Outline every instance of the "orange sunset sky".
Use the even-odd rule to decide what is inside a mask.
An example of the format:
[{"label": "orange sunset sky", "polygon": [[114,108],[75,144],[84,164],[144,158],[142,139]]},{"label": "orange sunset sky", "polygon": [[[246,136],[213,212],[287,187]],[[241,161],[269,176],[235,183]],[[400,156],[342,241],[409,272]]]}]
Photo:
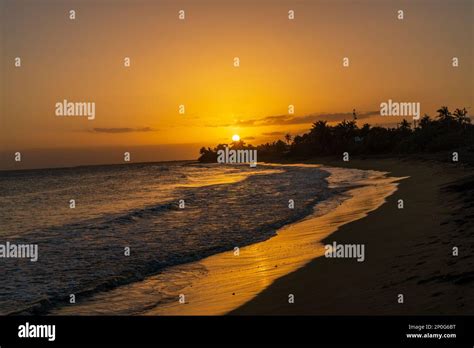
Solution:
[{"label": "orange sunset sky", "polygon": [[[232,134],[238,134],[247,142],[257,144],[282,138],[285,133],[300,134],[309,129],[315,120],[324,119],[334,122],[349,118],[354,107],[360,115],[360,122],[383,125],[398,123],[402,119],[378,116],[380,103],[389,100],[421,102],[421,112],[434,116],[438,106],[466,107],[472,116],[473,96],[473,0],[436,1],[342,1],[255,0],[225,1],[190,0],[186,1],[48,1],[0,0],[2,33],[1,73],[1,138],[2,153],[33,150],[52,151],[58,156],[47,165],[60,165],[71,149],[100,149],[102,157],[115,148],[155,146],[154,160],[184,159],[197,158],[199,147],[230,141]],[[96,119],[55,117],[55,104],[63,100],[96,102]],[[131,57],[131,67],[123,67],[123,57]],[[14,66],[14,57],[22,57],[21,69]],[[70,20],[67,13],[73,8],[76,12],[76,20]],[[405,20],[397,20],[398,9],[404,10]],[[233,57],[240,57],[240,68],[233,67]],[[459,67],[452,68],[452,57],[459,57]],[[295,115],[288,115],[288,104],[295,105]],[[343,56],[350,59],[350,67],[342,67]],[[186,112],[182,116],[178,111],[179,104],[185,104]],[[289,9],[295,10],[295,20],[288,20]],[[178,12],[185,9],[186,20],[179,20]],[[7,154],[1,161],[10,161]]]}]

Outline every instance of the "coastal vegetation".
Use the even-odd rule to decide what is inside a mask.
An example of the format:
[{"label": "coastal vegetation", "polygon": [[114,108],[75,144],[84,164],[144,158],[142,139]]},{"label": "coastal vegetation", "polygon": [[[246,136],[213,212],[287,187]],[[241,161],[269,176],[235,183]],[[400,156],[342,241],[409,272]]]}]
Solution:
[{"label": "coastal vegetation", "polygon": [[360,125],[356,116],[351,120],[345,120],[335,125],[329,125],[327,121],[320,120],[314,123],[309,131],[300,135],[293,136],[289,133],[285,135],[284,139],[256,146],[248,144],[241,140],[230,144],[218,144],[215,148],[205,147],[200,149],[199,162],[217,162],[217,153],[227,147],[236,150],[257,150],[259,161],[303,159],[324,156],[336,156],[346,152],[352,155],[394,155],[428,153],[433,153],[450,150],[463,149],[469,152],[474,152],[474,128],[466,108],[456,109],[453,113],[444,105],[438,110],[435,118],[425,115],[412,123],[404,119],[394,127],[371,126],[367,123]]}]

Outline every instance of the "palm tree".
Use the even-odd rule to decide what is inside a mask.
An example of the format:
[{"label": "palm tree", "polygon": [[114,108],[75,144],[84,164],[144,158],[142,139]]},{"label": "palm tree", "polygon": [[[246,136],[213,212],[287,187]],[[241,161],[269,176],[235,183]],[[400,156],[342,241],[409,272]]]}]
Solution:
[{"label": "palm tree", "polygon": [[399,130],[403,132],[409,131],[411,128],[411,124],[405,119],[403,119],[401,123],[399,125]]},{"label": "palm tree", "polygon": [[357,129],[356,121],[352,120],[352,121],[343,120],[343,121],[336,125],[336,129],[340,129],[344,131],[342,132],[348,133],[352,132],[356,129]]},{"label": "palm tree", "polygon": [[328,121],[323,121],[321,120],[314,123],[313,122],[312,129],[309,131],[314,133],[314,132],[318,133],[319,132],[323,132],[328,129],[327,122]]},{"label": "palm tree", "polygon": [[462,125],[471,123],[471,119],[467,115],[468,112],[467,112],[466,108],[461,109],[457,108],[454,113],[454,117],[459,124]]},{"label": "palm tree", "polygon": [[292,138],[291,134],[289,133],[288,132],[285,136],[285,141],[286,141],[288,145],[290,145]]},{"label": "palm tree", "polygon": [[423,129],[425,129],[429,127],[432,123],[432,121],[428,114],[427,116],[426,113],[421,119],[419,122],[419,126]]},{"label": "palm tree", "polygon": [[437,110],[439,120],[443,123],[452,123],[450,122],[454,119],[451,113],[446,106],[442,106],[441,108]]}]

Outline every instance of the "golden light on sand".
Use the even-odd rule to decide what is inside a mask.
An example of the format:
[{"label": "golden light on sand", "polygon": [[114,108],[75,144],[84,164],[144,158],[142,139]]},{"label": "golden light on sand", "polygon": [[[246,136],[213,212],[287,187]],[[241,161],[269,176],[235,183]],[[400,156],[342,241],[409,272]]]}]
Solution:
[{"label": "golden light on sand", "polygon": [[240,136],[238,134],[234,134],[232,137],[232,141],[236,142],[240,141]]}]

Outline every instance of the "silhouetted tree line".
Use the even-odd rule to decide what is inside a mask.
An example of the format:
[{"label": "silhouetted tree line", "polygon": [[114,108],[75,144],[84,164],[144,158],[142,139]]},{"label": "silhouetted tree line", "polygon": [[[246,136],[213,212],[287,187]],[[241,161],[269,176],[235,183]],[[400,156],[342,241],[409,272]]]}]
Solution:
[{"label": "silhouetted tree line", "polygon": [[[405,119],[395,127],[387,128],[377,126],[373,127],[366,123],[362,127],[358,126],[356,120],[345,120],[334,126],[328,125],[326,121],[316,121],[307,133],[293,137],[288,133],[285,137],[285,142],[281,140],[256,146],[248,145],[241,141],[230,144],[229,149],[257,149],[259,161],[283,158],[307,158],[315,156],[323,156],[340,155],[344,152],[367,155],[376,154],[405,154],[451,150],[463,147],[468,147],[474,151],[474,128],[468,115],[466,108],[456,109],[452,114],[447,107],[443,106],[438,110],[436,120],[427,115],[412,124]],[[199,161],[204,162],[215,162],[217,158],[217,150],[226,148],[227,144],[220,144],[213,149],[201,147]]]}]

